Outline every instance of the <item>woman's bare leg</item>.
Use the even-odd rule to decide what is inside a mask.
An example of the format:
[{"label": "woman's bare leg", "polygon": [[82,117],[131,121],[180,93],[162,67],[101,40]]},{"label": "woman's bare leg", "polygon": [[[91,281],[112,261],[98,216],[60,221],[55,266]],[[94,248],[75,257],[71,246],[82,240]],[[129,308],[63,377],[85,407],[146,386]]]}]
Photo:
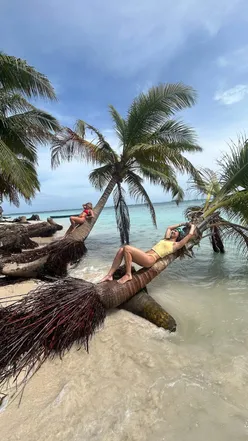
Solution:
[{"label": "woman's bare leg", "polygon": [[128,245],[124,247],[124,256],[126,268],[126,273],[122,278],[118,280],[118,283],[123,284],[132,279],[132,275],[131,270],[132,262],[136,263],[141,266],[144,267],[148,268],[152,266],[155,262],[154,258],[140,249]]},{"label": "woman's bare leg", "polygon": [[80,218],[80,217],[75,216],[71,216],[70,218],[70,222],[71,224],[69,228],[66,232],[64,237],[65,237],[69,234],[73,232],[77,225],[83,224],[85,221],[85,217]]},{"label": "woman's bare leg", "polygon": [[116,254],[115,259],[114,257],[113,263],[107,275],[102,279],[101,279],[99,283],[106,281],[110,281],[113,280],[113,275],[115,272],[119,267],[120,266],[124,256],[124,249],[122,248],[120,248]]}]

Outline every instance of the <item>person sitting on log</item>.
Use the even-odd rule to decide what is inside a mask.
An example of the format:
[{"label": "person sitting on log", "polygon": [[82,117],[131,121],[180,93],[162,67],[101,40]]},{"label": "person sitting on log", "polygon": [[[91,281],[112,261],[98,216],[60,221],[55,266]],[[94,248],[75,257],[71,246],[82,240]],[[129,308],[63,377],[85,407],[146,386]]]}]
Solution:
[{"label": "person sitting on log", "polygon": [[[133,262],[143,267],[148,268],[154,265],[157,260],[180,250],[182,255],[185,253],[185,245],[191,240],[195,233],[195,225],[187,223],[180,223],[167,228],[164,239],[161,240],[149,250],[145,252],[139,249],[129,245],[125,245],[119,249],[115,257],[112,265],[108,273],[100,282],[111,281],[113,280],[113,275],[122,263],[123,258],[124,258],[126,269],[126,273],[122,278],[118,280],[118,283],[123,284],[132,279],[131,267]],[[183,229],[179,228],[183,226],[185,227]]]},{"label": "person sitting on log", "polygon": [[66,235],[73,232],[77,226],[81,225],[88,219],[94,218],[94,213],[91,201],[87,203],[82,205],[84,210],[82,212],[79,216],[72,216],[70,217],[70,221],[71,225],[66,233]]}]

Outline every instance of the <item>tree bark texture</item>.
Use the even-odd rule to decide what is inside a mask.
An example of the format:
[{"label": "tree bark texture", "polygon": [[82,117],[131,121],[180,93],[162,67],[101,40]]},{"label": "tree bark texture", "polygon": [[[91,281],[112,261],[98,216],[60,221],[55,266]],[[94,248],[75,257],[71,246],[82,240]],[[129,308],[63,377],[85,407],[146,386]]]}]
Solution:
[{"label": "tree bark texture", "polygon": [[33,249],[39,246],[38,244],[29,238],[36,237],[50,237],[63,228],[63,227],[48,219],[48,221],[39,223],[32,224],[10,223],[4,224],[0,224],[0,254],[4,254],[19,253],[24,249]]}]

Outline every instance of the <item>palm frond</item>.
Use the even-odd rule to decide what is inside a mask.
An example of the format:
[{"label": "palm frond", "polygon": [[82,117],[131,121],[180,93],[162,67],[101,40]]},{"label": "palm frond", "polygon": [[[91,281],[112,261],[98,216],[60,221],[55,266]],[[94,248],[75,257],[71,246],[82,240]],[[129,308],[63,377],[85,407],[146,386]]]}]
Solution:
[{"label": "palm frond", "polygon": [[149,208],[152,220],[155,227],[157,227],[156,219],[156,215],[154,207],[144,187],[143,186],[143,179],[132,171],[129,171],[124,181],[128,184],[130,196],[134,198],[137,202],[140,201],[144,203]]},{"label": "palm frond", "polygon": [[[100,132],[96,128],[81,120],[78,120],[74,131],[69,128],[64,128],[54,137],[51,149],[51,162],[53,168],[57,167],[61,162],[66,161],[68,162],[74,159],[81,160],[95,164],[105,164],[112,163],[118,160],[118,156]],[[95,138],[91,141],[85,140],[86,130],[88,130],[96,135],[97,140]]]},{"label": "palm frond", "polygon": [[22,156],[33,162],[37,162],[37,144],[44,144],[51,140],[52,134],[59,126],[55,118],[45,112],[35,108],[31,111],[10,116],[6,118],[0,118],[0,137],[11,150],[14,153]]},{"label": "palm frond", "polygon": [[99,130],[93,126],[81,120],[78,120],[76,124],[76,131],[81,130],[79,132],[80,136],[82,136],[84,132],[84,137],[88,129],[91,133],[96,135],[97,139],[93,139],[92,141],[98,148],[96,151],[97,159],[99,163],[105,163],[109,161],[113,162],[118,160],[118,156],[114,150],[112,149],[110,145]]},{"label": "palm frond", "polygon": [[180,148],[180,151],[202,151],[202,148],[197,145],[196,142],[197,139],[195,131],[190,127],[181,121],[176,120],[172,119],[169,119],[162,124],[157,130],[148,137],[148,142],[154,143],[158,142],[164,144],[164,143],[173,144],[175,148]]},{"label": "palm frond", "polygon": [[[8,165],[8,167],[3,167],[3,156],[1,156],[0,163],[0,192],[1,196],[9,200],[9,201],[17,206],[19,205],[19,195],[23,197],[27,203],[35,196],[36,191],[39,191],[40,187],[38,178],[36,170],[34,165],[28,161],[22,158],[17,158],[11,151],[11,154],[4,158],[4,163]],[[1,149],[2,143],[0,138],[0,151],[4,151]],[[9,170],[9,166],[11,168],[12,165],[12,170]]]},{"label": "palm frond", "polygon": [[146,139],[148,134],[154,133],[164,123],[166,119],[170,117],[178,111],[194,105],[196,100],[196,93],[192,88],[181,83],[177,83],[175,84],[163,84],[150,88],[146,94],[142,93],[136,98],[134,100],[129,109],[126,124],[127,122],[127,129],[126,148],[130,147]]},{"label": "palm frond", "polygon": [[215,196],[219,194],[221,186],[220,185],[218,174],[214,171],[208,168],[202,168],[198,169],[199,173],[193,177],[191,177],[188,181],[188,191],[192,192],[197,196],[205,196],[209,194],[212,196]]},{"label": "palm frond", "polygon": [[97,189],[102,190],[110,181],[113,175],[114,171],[114,165],[110,164],[109,164],[96,168],[90,173],[89,178],[90,183]]},{"label": "palm frond", "polygon": [[210,228],[211,233],[210,240],[214,252],[223,254],[225,251],[224,245],[223,242],[222,232],[220,228],[216,226],[214,226]]},{"label": "palm frond", "polygon": [[23,60],[14,56],[10,56],[0,51],[0,86],[7,90],[16,91],[20,92],[24,94],[29,97],[38,97],[47,98],[51,100],[55,100],[56,98],[55,92],[50,82],[47,77],[39,72],[33,67],[29,65]]},{"label": "palm frond", "polygon": [[221,169],[221,177],[220,179],[222,187],[221,190],[221,194],[228,194],[228,192],[233,191],[240,189],[244,189],[248,190],[248,140],[244,137],[239,137],[237,143],[232,142],[230,146],[230,152],[224,154],[218,162]]},{"label": "palm frond", "polygon": [[[212,206],[217,209],[221,209],[221,211],[227,214],[229,220],[235,220],[240,223],[246,225],[248,224],[248,191],[243,190],[222,198],[221,200],[217,200],[217,206],[214,200]],[[211,211],[211,206],[210,209]]]},{"label": "palm frond", "polygon": [[129,212],[128,207],[125,201],[125,190],[122,188],[120,183],[117,183],[117,184],[114,190],[113,197],[116,217],[117,227],[119,231],[120,235],[121,243],[124,244],[129,244],[130,222]]},{"label": "palm frond", "polygon": [[33,106],[22,96],[20,94],[11,92],[11,91],[0,88],[0,118],[4,117],[5,118],[13,114],[18,113],[23,113],[27,111],[33,110]]},{"label": "palm frond", "polygon": [[109,109],[112,119],[114,122],[115,126],[115,130],[118,136],[118,137],[124,147],[126,144],[127,126],[126,121],[125,121],[114,107],[115,106],[109,105]]},{"label": "palm frond", "polygon": [[11,184],[9,177],[4,177],[4,175],[0,173],[0,196],[1,202],[4,198],[17,207],[19,207],[20,202],[18,192],[16,188],[16,187]]},{"label": "palm frond", "polygon": [[230,241],[233,245],[243,256],[248,257],[248,236],[247,231],[246,231],[240,226],[235,226],[232,224],[227,222],[225,226],[221,225],[222,236],[225,241]]},{"label": "palm frond", "polygon": [[137,144],[132,150],[132,155],[136,161],[142,163],[142,161],[150,160],[160,162],[163,164],[167,164],[174,167],[178,171],[181,173],[187,173],[197,179],[199,174],[198,170],[194,167],[192,163],[184,156],[182,154],[179,150],[174,148],[168,144],[158,144],[154,145],[150,144]]},{"label": "palm frond", "polygon": [[165,192],[171,192],[172,196],[175,200],[178,203],[182,201],[184,197],[184,192],[178,183],[174,172],[171,168],[171,174],[168,174],[168,167],[165,173],[163,173],[163,165],[161,165],[161,171],[157,170],[153,167],[143,166],[140,167],[140,170],[143,176],[149,180],[149,182],[155,185],[159,185]]},{"label": "palm frond", "polygon": [[73,159],[82,160],[96,164],[97,160],[96,156],[97,146],[88,141],[84,139],[75,132],[68,128],[63,128],[60,132],[56,134],[53,138],[51,149],[51,164],[53,168],[55,168],[65,161],[69,162],[73,160]]},{"label": "palm frond", "polygon": [[204,206],[190,206],[185,209],[184,214],[185,218],[193,222],[195,220],[197,220],[203,216],[204,212]]}]

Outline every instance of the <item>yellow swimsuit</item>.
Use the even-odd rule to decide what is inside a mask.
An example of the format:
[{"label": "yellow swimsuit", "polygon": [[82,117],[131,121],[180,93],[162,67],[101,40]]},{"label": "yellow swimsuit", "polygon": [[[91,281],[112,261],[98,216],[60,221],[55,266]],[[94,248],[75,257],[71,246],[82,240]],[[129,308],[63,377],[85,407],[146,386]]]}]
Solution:
[{"label": "yellow swimsuit", "polygon": [[162,258],[168,255],[173,253],[173,250],[174,242],[168,241],[170,240],[163,240],[165,239],[161,240],[151,249],[156,252],[160,258]]}]

